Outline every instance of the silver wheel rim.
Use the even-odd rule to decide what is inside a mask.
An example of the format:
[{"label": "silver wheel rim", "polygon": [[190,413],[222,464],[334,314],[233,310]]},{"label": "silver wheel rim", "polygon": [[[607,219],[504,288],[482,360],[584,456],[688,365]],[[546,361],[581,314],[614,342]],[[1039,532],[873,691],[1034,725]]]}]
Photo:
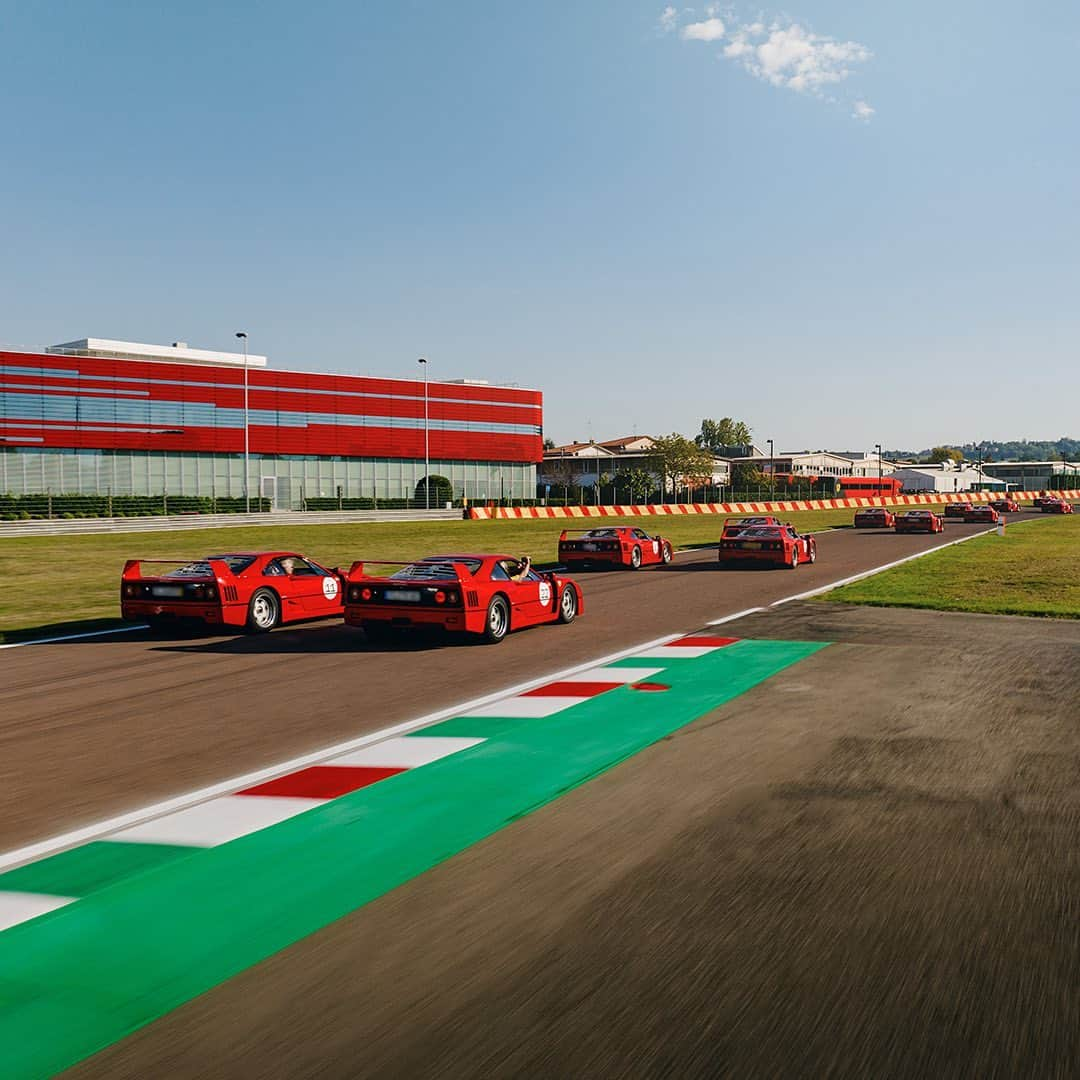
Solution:
[{"label": "silver wheel rim", "polygon": [[500,637],[504,636],[506,632],[506,612],[504,606],[497,602],[492,604],[489,614],[489,628],[493,636]]},{"label": "silver wheel rim", "polygon": [[797,567],[799,563],[799,555],[797,545],[793,550],[792,562],[792,566]]},{"label": "silver wheel rim", "polygon": [[252,616],[253,620],[259,627],[264,628],[272,626],[274,617],[274,607],[270,598],[264,595],[256,597],[253,602],[252,609]]},{"label": "silver wheel rim", "polygon": [[563,593],[561,604],[563,615],[568,619],[573,617],[576,612],[576,599],[572,589],[566,588]]},{"label": "silver wheel rim", "polygon": [[672,553],[670,547],[666,546],[663,549],[663,561],[666,563],[670,563],[672,557]]},{"label": "silver wheel rim", "polygon": [[637,548],[636,547],[632,553],[631,560],[632,565],[636,567],[640,565],[641,557],[640,553],[640,549]]}]

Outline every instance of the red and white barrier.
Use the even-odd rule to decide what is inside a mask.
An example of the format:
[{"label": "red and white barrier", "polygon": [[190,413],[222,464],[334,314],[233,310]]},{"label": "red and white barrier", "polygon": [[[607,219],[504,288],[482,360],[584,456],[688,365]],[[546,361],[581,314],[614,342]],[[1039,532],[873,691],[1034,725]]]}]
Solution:
[{"label": "red and white barrier", "polygon": [[[853,509],[870,506],[902,506],[968,502],[988,502],[1005,496],[996,492],[971,492],[951,494],[941,493],[882,497],[785,501],[604,506],[469,507],[469,518],[476,520],[507,519],[544,519],[731,514],[765,514],[808,510]],[[1020,502],[1029,502],[1037,496],[1050,494],[1066,499],[1080,498],[1080,490],[1052,491],[1008,492],[1009,499]]]}]

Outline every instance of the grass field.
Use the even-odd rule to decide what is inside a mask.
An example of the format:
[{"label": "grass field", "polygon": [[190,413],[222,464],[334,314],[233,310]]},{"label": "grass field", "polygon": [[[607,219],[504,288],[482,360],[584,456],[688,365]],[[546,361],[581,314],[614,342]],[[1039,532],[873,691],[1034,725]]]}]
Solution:
[{"label": "grass field", "polygon": [[1009,527],[1005,536],[987,535],[941,551],[828,593],[822,600],[881,606],[898,606],[953,611],[1080,618],[1080,515],[1072,517],[1051,518]]},{"label": "grass field", "polygon": [[[355,559],[409,559],[452,550],[527,553],[539,564],[555,562],[561,521],[500,520],[329,525],[295,525],[267,528],[226,528],[194,531],[4,539],[0,530],[0,642],[62,630],[92,629],[118,621],[119,578],[125,559],[191,557],[233,550],[295,550],[329,566],[348,565]],[[723,517],[719,515],[568,522],[577,527],[625,522],[668,537],[678,549],[717,543]],[[783,518],[805,531],[851,524],[851,509],[786,513]]]}]

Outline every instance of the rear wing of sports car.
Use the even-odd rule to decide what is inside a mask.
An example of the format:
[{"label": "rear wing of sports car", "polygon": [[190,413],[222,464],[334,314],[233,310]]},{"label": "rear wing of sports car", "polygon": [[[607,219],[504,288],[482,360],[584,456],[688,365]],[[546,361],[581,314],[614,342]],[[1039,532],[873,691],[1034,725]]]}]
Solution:
[{"label": "rear wing of sports car", "polygon": [[[435,583],[439,581],[455,581],[463,585],[471,576],[463,563],[450,560],[441,560],[436,563],[426,563],[407,560],[396,561],[382,560],[358,560],[353,562],[345,576],[346,582],[389,578],[390,573],[368,573],[368,567],[394,567],[398,569],[411,566],[432,567],[430,575],[418,574],[414,580]],[[440,570],[451,570],[453,577],[445,573],[439,574]]]},{"label": "rear wing of sports car", "polygon": [[210,576],[219,579],[232,576],[228,564],[221,560],[200,558],[179,558],[175,559],[132,559],[126,560],[122,574],[122,580],[138,580],[161,575],[147,575],[142,572],[143,565],[158,565],[176,568],[182,566],[194,564],[205,564],[210,570]]}]

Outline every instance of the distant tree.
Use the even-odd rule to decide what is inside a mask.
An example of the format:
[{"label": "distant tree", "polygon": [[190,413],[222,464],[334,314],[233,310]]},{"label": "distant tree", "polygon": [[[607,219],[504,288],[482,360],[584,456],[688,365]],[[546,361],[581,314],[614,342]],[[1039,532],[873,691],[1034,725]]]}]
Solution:
[{"label": "distant tree", "polygon": [[703,419],[700,432],[694,440],[698,446],[717,452],[723,447],[742,446],[750,445],[752,438],[752,431],[745,422],[735,420],[729,417],[724,417],[718,421],[711,419]]},{"label": "distant tree", "polygon": [[964,461],[964,454],[960,449],[944,446],[933,447],[928,456],[929,463],[942,463],[947,461],[960,462]]},{"label": "distant tree", "polygon": [[562,487],[564,505],[568,500],[569,488],[576,484],[577,473],[571,458],[552,461],[545,469],[545,482],[549,483],[554,487]]},{"label": "distant tree", "polygon": [[686,486],[691,487],[711,480],[713,468],[713,456],[712,451],[677,433],[657,438],[652,452],[659,463],[666,482],[669,479],[675,487]]},{"label": "distant tree", "polygon": [[543,450],[553,450],[556,448],[556,444],[554,440],[550,438],[545,438],[543,441]]},{"label": "distant tree", "polygon": [[[416,484],[415,497],[417,501],[430,503],[433,508],[453,500],[453,487],[451,481],[446,477],[437,473],[423,478]],[[430,488],[430,498],[425,494]]]}]

